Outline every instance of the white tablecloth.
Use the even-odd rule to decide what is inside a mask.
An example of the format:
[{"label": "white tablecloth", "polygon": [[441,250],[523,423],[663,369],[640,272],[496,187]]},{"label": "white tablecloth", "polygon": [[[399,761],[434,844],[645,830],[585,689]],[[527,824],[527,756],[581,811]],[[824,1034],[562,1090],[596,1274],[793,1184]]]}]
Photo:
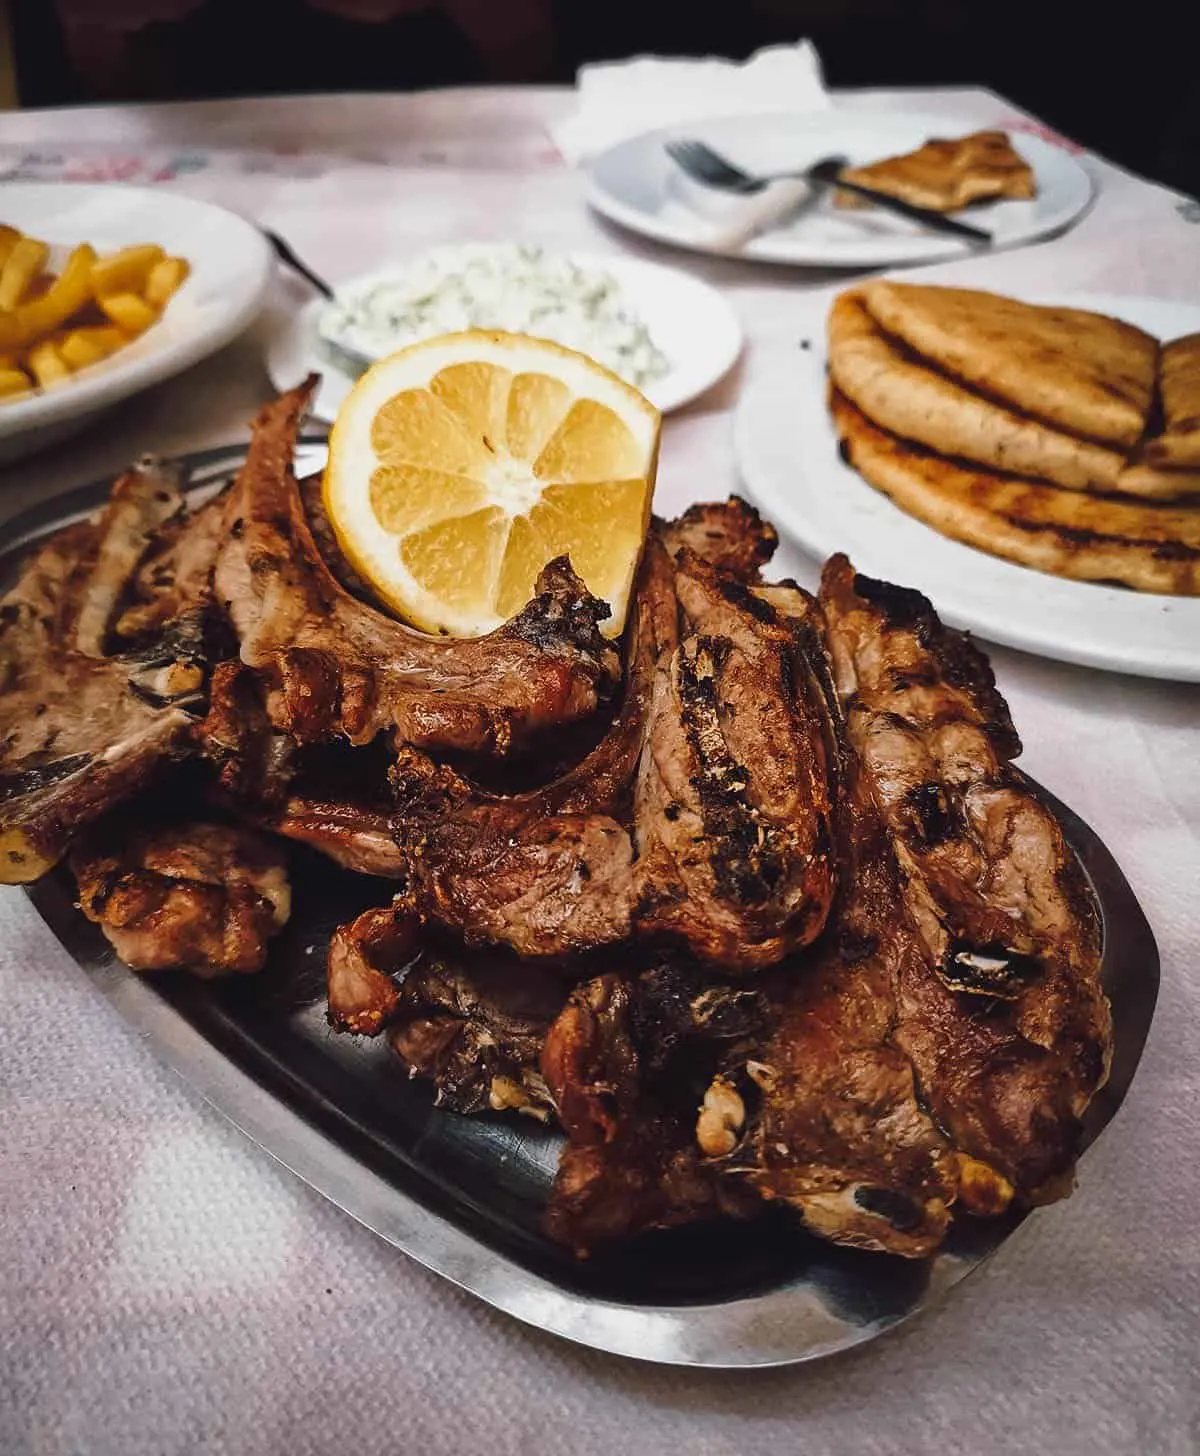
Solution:
[{"label": "white tablecloth", "polygon": [[[1067,667],[998,649],[992,657],[1027,747],[1023,764],[1091,822],[1114,851],[1143,902],[1163,952],[1163,992],[1146,1055],[1125,1109],[1086,1160],[1075,1197],[1032,1218],[991,1264],[939,1307],[870,1347],[815,1367],[759,1374],[700,1373],[647,1367],[574,1348],[502,1317],[395,1252],[256,1151],[155,1060],[91,989],[18,891],[0,894],[0,1442],[4,1455],[369,1452],[484,1453],[488,1456],[686,1451],[692,1456],[774,1450],[820,1453],[1193,1453],[1200,1441],[1200,692]],[[659,254],[605,227],[584,208],[582,178],[557,160],[544,125],[570,103],[565,93],[531,90],[214,103],[0,115],[0,176],[108,176],[183,189],[256,215],[333,279],[443,239],[521,234],[549,243]],[[1101,190],[1092,212],[1065,238],[941,271],[987,287],[1063,287],[1200,299],[1200,232],[1195,205],[1089,156]],[[0,523],[28,501],[112,471],[148,446],[166,450],[233,438],[269,390],[253,335],[177,380],[128,403],[84,438],[0,475]],[[797,343],[788,294],[830,284],[819,275],[673,256],[728,291],[748,332],[748,353],[736,376],[667,424],[658,492],[663,511],[736,489],[729,411],[741,385]],[[1029,120],[984,91],[847,95],[838,104],[893,104],[1013,126]],[[811,566],[786,556],[783,564],[811,580]]]}]

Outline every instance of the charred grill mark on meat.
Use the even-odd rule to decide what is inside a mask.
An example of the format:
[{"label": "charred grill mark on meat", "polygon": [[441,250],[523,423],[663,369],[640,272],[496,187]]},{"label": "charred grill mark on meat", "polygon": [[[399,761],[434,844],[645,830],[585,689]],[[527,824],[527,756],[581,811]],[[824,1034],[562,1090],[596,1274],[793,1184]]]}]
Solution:
[{"label": "charred grill mark on meat", "polygon": [[682,942],[698,958],[737,972],[769,965],[821,933],[836,887],[833,820],[836,767],[830,760],[827,709],[794,619],[802,613],[798,601],[790,618],[738,581],[683,550],[677,558],[676,587],[688,634],[670,660],[660,659],[644,751],[639,765],[633,829],[638,853],[638,929],[645,935],[664,935]]},{"label": "charred grill mark on meat", "polygon": [[139,461],[132,471],[117,480],[102,513],[96,534],[94,559],[79,560],[66,594],[74,602],[75,620],[72,633],[74,650],[87,657],[104,658],[110,630],[132,577],[150,545],[168,522],[185,518],[179,470],[148,456]]},{"label": "charred grill mark on meat", "polygon": [[152,541],[149,553],[131,580],[126,601],[113,626],[118,641],[135,644],[160,631],[189,607],[210,598],[213,568],[221,541],[224,509],[223,496],[216,496],[189,513],[177,513],[168,519]]},{"label": "charred grill mark on meat", "polygon": [[608,609],[590,597],[565,561],[551,562],[538,580],[535,597],[517,617],[487,637],[462,642],[425,637],[347,594],[322,559],[305,516],[291,464],[294,439],[311,394],[311,381],[262,409],[247,459],[225,507],[225,538],[215,572],[216,593],[238,632],[241,660],[269,680],[268,712],[275,727],[304,742],[342,735],[357,745],[389,732],[401,743],[501,755],[526,745],[543,730],[580,719],[595,709],[615,671],[615,654],[597,630]]}]

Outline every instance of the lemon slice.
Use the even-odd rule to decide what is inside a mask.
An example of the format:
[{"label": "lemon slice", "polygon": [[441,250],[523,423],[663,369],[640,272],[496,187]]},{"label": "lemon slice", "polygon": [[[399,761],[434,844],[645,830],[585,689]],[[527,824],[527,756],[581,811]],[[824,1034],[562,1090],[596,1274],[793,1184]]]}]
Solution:
[{"label": "lemon slice", "polygon": [[491,631],[530,601],[540,569],[564,553],[590,590],[613,610],[603,629],[612,636],[620,632],[648,522],[658,451],[660,416],[644,396],[586,356],[546,341],[500,332],[471,331],[419,342],[377,363],[360,379],[342,406],[332,429],[324,486],[325,507],[341,548],[382,599],[408,620],[426,631],[470,637]]}]

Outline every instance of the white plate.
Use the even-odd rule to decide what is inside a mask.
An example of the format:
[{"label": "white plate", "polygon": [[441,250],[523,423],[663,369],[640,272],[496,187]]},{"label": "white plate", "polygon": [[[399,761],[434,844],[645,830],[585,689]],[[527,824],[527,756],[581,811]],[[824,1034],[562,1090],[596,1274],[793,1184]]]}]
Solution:
[{"label": "white plate", "polygon": [[[749,494],[778,528],[819,559],[843,549],[863,572],[916,587],[928,595],[944,620],[996,642],[1067,662],[1174,680],[1200,680],[1200,598],[1149,594],[1055,577],[996,558],[950,539],[905,513],[842,462],[826,405],[825,304],[798,316],[797,337],[811,340],[810,348],[753,385],[742,398],[734,425],[738,464]],[[1200,330],[1200,307],[1151,298],[1062,293],[1054,295],[1021,294],[1027,301],[1088,309],[1115,316],[1166,339]]]},{"label": "white plate", "polygon": [[177,373],[224,345],[249,324],[261,306],[274,264],[270,247],[256,227],[222,208],[167,192],[114,185],[9,183],[0,198],[0,220],[60,247],[59,260],[71,246],[88,241],[101,253],[134,243],[153,242],[190,261],[191,275],[170,302],[159,322],[128,346],[50,390],[0,404],[0,459],[12,459],[31,452],[79,427],[101,409]]},{"label": "white plate", "polygon": [[[633,259],[571,252],[568,257],[579,266],[607,273],[618,282],[624,301],[645,323],[655,344],[669,361],[669,372],[643,388],[646,396],[663,413],[677,409],[705,392],[728,372],[739,356],[743,334],[736,314],[724,297],[712,287],[678,270]],[[317,324],[326,301],[317,297],[299,309],[286,302],[271,303],[263,324],[268,372],[277,390],[291,388],[313,369],[323,376],[312,413],[331,422],[353,383],[353,377],[340,369],[318,340]],[[368,283],[375,275],[343,281],[346,286]],[[395,276],[394,267],[385,276]]]},{"label": "white plate", "polygon": [[[930,262],[970,255],[978,246],[878,209],[835,209],[827,189],[822,189],[780,223],[742,245],[732,247],[705,235],[723,230],[739,201],[688,181],[663,150],[665,140],[685,135],[700,139],[744,169],[754,173],[802,169],[825,157],[841,154],[857,165],[913,150],[931,138],[961,136],[980,129],[978,121],[903,113],[835,111],[825,113],[717,118],[641,135],[612,147],[592,162],[589,201],[603,215],[635,232],[687,249],[797,265],[859,268]],[[993,233],[997,247],[1014,247],[1063,229],[1080,216],[1094,195],[1092,177],[1064,150],[1035,137],[1012,132],[1012,144],[1034,169],[1039,194],[1031,201],[1006,200],[972,207],[957,215]]]}]

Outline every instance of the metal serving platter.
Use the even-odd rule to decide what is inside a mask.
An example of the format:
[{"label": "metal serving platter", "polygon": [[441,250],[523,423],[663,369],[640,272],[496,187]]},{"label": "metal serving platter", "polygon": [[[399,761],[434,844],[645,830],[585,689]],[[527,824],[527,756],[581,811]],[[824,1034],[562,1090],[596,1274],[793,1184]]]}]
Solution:
[{"label": "metal serving platter", "polygon": [[[75,885],[63,871],[28,889],[32,902],[84,972],[157,1054],[258,1145],[349,1214],[422,1264],[521,1320],[593,1348],[653,1361],[717,1368],[775,1366],[817,1359],[871,1339],[932,1303],[995,1252],[1021,1220],[957,1220],[944,1250],[923,1263],[836,1247],[812,1238],[781,1212],[751,1226],[700,1226],[649,1236],[633,1245],[580,1262],[541,1235],[539,1220],[557,1160],[559,1136],[519,1116],[464,1118],[434,1106],[429,1088],[409,1079],[384,1044],[331,1034],[324,1017],[324,951],[333,926],[390,895],[387,884],[348,874],[300,850],[293,859],[295,914],[261,976],[213,983],[174,973],[138,977],[116,962],[101,934],[75,907]],[[1089,1145],[1111,1120],[1127,1093],[1151,1024],[1159,980],[1158,951],[1146,919],[1113,857],[1084,822],[1047,793],[1096,896],[1103,918],[1103,977],[1115,1011],[1116,1044],[1110,1081],[1089,1110],[1086,1134]],[[0,588],[8,587],[24,549],[43,534],[99,505],[108,490],[107,481],[42,504],[0,530]],[[201,491],[226,478],[245,455],[241,446],[183,458]],[[301,442],[310,460],[321,441]]]}]

